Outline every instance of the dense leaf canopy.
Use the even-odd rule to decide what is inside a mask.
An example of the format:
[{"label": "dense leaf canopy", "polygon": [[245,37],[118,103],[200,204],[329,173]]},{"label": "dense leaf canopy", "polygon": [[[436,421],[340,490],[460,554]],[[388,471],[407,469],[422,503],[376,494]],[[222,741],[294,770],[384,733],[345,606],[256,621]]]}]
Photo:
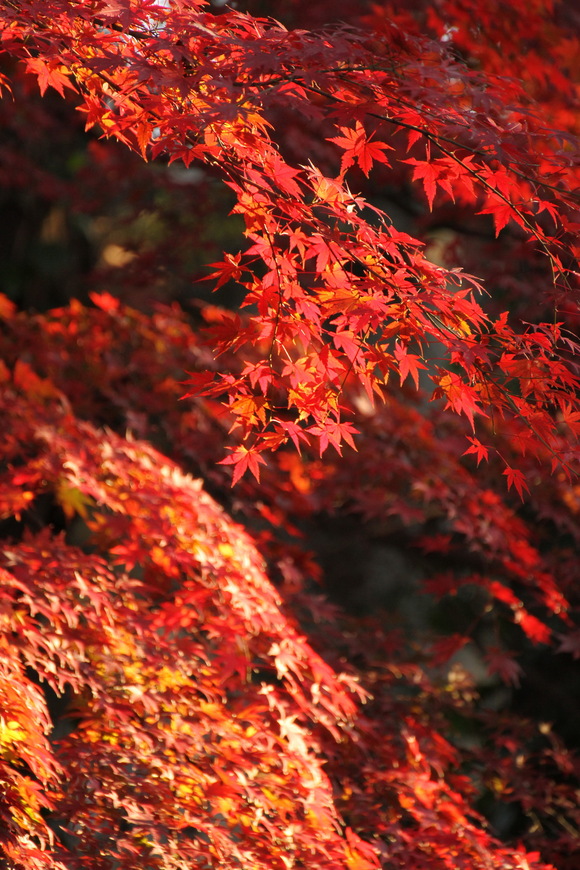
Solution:
[{"label": "dense leaf canopy", "polygon": [[281,2],[278,23],[255,0],[236,10],[193,0],[0,0],[2,38],[0,183],[5,285],[0,296],[0,842],[9,870],[220,867],[457,870],[574,870],[580,833],[578,723],[580,487],[577,480],[580,401],[578,362],[579,20],[571,2],[483,3],[475,23],[468,2],[361,4],[354,19],[350,3]]}]

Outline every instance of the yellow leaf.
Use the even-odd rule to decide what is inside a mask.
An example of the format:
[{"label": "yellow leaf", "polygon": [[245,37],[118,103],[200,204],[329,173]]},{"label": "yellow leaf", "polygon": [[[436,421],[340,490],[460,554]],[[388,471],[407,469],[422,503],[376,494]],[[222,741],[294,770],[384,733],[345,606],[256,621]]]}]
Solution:
[{"label": "yellow leaf", "polygon": [[64,512],[66,517],[70,519],[76,514],[86,519],[88,515],[88,508],[92,503],[92,499],[84,494],[78,487],[71,486],[66,479],[61,479],[57,485],[56,496],[58,502]]},{"label": "yellow leaf", "polygon": [[220,543],[218,546],[218,551],[223,557],[227,559],[231,559],[234,555],[234,551],[233,547],[229,544],[225,543]]}]

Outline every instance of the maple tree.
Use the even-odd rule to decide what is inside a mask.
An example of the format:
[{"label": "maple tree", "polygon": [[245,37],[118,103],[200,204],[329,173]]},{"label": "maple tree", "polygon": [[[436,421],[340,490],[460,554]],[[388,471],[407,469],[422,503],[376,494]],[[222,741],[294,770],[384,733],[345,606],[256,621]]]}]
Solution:
[{"label": "maple tree", "polygon": [[[504,7],[487,0],[476,20],[464,2],[361,5],[355,21],[349,4],[282,3],[280,25],[255,1],[237,11],[190,0],[1,0],[3,116],[2,185],[30,223],[32,191],[44,242],[64,237],[72,251],[84,239],[88,263],[69,262],[75,290],[35,313],[42,263],[25,291],[0,296],[1,521],[0,842],[9,868],[275,867],[573,869],[577,854],[579,761],[564,722],[567,699],[552,686],[549,711],[525,701],[543,672],[534,655],[573,666],[580,655],[578,619],[578,366],[578,38],[573,5],[540,0]],[[325,583],[348,610],[329,602],[307,538],[323,517],[362,528],[364,550],[377,536],[404,551],[409,580],[400,606],[384,593],[387,611],[372,619],[352,590],[353,572]],[[190,277],[203,277],[227,306],[188,302]],[[485,674],[479,685],[458,654],[470,654]],[[63,155],[45,161],[47,137],[59,144]],[[13,280],[27,282],[19,260]]]}]

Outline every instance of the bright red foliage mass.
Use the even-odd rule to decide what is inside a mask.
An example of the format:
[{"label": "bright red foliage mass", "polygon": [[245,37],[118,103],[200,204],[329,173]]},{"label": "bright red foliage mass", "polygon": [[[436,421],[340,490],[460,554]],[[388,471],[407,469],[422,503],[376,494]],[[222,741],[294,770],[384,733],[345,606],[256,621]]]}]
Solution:
[{"label": "bright red foliage mass", "polygon": [[[358,20],[337,2],[326,16],[305,2],[280,3],[286,26],[265,17],[257,1],[238,11],[187,0],[1,0],[5,145],[0,156],[0,181],[18,203],[31,191],[51,208],[40,235],[51,241],[74,212],[101,240],[100,258],[71,295],[85,298],[47,313],[18,312],[7,294],[0,296],[0,780],[0,840],[7,868],[318,868],[452,870],[572,870],[578,863],[580,765],[560,716],[562,697],[545,676],[546,710],[508,703],[520,683],[533,695],[544,673],[533,657],[548,649],[573,663],[579,656],[578,344],[579,24],[571,3],[478,4],[477,22],[466,2],[362,4]],[[402,604],[373,619],[364,614],[377,600],[354,592],[352,563],[326,585],[360,615],[348,615],[320,594],[320,570],[311,554],[324,517],[352,548],[359,528],[366,558],[376,539],[396,543],[408,576]],[[211,258],[212,287],[243,295],[241,313],[200,303],[187,315],[170,303]],[[240,252],[224,234],[224,256],[201,253],[220,246],[218,177],[225,181],[232,223],[246,239]],[[71,146],[67,136],[83,141],[81,157],[62,165],[43,164],[47,136]],[[510,805],[519,819],[497,840]],[[236,525],[198,479],[246,525]],[[71,104],[91,133],[83,140]],[[319,30],[332,15],[347,20]]]}]

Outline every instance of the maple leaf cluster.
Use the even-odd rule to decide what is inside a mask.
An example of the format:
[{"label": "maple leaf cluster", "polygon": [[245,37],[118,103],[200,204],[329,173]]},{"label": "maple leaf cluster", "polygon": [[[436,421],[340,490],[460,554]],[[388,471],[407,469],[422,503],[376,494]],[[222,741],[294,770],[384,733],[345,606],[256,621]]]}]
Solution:
[{"label": "maple leaf cluster", "polygon": [[[448,408],[484,426],[490,414],[522,420],[521,440],[528,452],[548,446],[556,464],[568,469],[575,456],[562,456],[554,437],[554,414],[576,413],[577,374],[565,355],[576,346],[563,331],[558,306],[563,297],[573,309],[578,277],[573,265],[577,232],[576,138],[548,124],[531,108],[532,96],[492,71],[481,73],[456,60],[443,41],[401,32],[396,20],[381,18],[372,41],[359,32],[337,27],[332,39],[233,11],[213,16],[200,3],[81,5],[55,1],[50,17],[33,3],[4,10],[6,50],[22,58],[44,92],[50,86],[64,94],[64,83],[77,90],[88,128],[95,125],[148,158],[160,157],[189,166],[195,161],[219,171],[236,197],[233,212],[243,217],[247,247],[218,264],[211,276],[217,287],[233,278],[257,312],[244,326],[234,318],[222,321],[214,338],[216,349],[241,352],[259,342],[262,356],[259,377],[253,367],[234,383],[221,371],[202,390],[236,406],[241,444],[226,461],[236,466],[235,480],[248,470],[258,478],[262,452],[279,449],[295,434],[295,441],[340,449],[354,431],[338,398],[346,381],[359,382],[372,402],[384,400],[388,378],[417,379],[423,366]],[[433,264],[423,244],[395,227],[388,214],[351,189],[357,167],[365,177],[376,167],[376,179],[394,163],[424,189],[429,210],[449,202],[476,215],[492,215],[495,236],[506,230],[545,259],[545,294],[554,297],[554,317],[533,327],[509,322],[503,311],[496,319],[480,307],[481,283],[465,271]],[[340,172],[333,176],[331,148],[320,163],[295,164],[279,137],[288,109],[319,128],[322,141],[335,147]],[[522,494],[526,485],[517,471],[506,465],[507,482]],[[31,58],[29,46],[32,39],[42,39],[42,52]],[[425,350],[436,342],[440,357]],[[508,109],[519,96],[521,110]]]},{"label": "maple leaf cluster", "polygon": [[[370,620],[365,627],[326,602],[309,580],[316,570],[298,548],[276,535],[282,494],[297,516],[319,511],[330,493],[335,503],[341,496],[340,466],[323,468],[314,454],[305,479],[322,479],[317,493],[308,491],[300,477],[269,466],[262,486],[242,481],[239,498],[248,519],[259,495],[271,532],[257,534],[261,550],[183,468],[214,442],[220,424],[212,405],[199,400],[193,412],[175,400],[180,386],[168,376],[174,364],[202,367],[206,359],[183,315],[165,307],[151,317],[95,295],[96,308],[73,305],[44,315],[18,314],[4,301],[1,392],[4,420],[1,479],[3,632],[2,761],[5,782],[2,847],[9,863],[19,867],[161,866],[180,861],[213,865],[376,867],[436,866],[445,855],[458,867],[544,868],[537,855],[498,845],[474,806],[475,784],[459,770],[461,755],[501,798],[519,800],[525,792],[533,810],[575,821],[571,799],[576,761],[556,734],[549,733],[519,773],[505,747],[538,743],[533,724],[502,718],[494,752],[485,747],[492,726],[476,705],[477,689],[465,670],[452,668],[443,681],[429,677],[414,647],[420,635],[403,641],[399,627]],[[514,514],[489,492],[489,535],[520,535],[487,553],[490,569],[504,581],[463,578],[487,590],[498,632],[508,613],[533,642],[548,643],[549,628],[523,606],[525,596],[544,620],[558,612],[565,631],[569,607]],[[438,473],[459,491],[440,490],[441,505],[462,507],[463,531],[485,550],[467,473],[451,455]],[[429,431],[416,413],[402,411],[394,424],[417,450],[404,461],[429,460]],[[442,640],[432,636],[431,669],[477,637],[474,630]],[[519,666],[495,640],[486,653],[490,669],[512,682]],[[470,719],[479,736],[469,753],[456,747],[447,716]],[[143,439],[113,433],[110,424],[125,430],[138,395]],[[150,445],[162,439],[156,421],[163,408],[164,438],[175,445],[182,467]],[[433,574],[424,592],[441,599],[460,592]],[[562,782],[545,772],[554,759],[567,773]],[[185,424],[198,434],[186,447],[177,437]],[[424,539],[423,548],[450,550],[453,544]],[[367,498],[370,493],[363,466],[355,469]],[[398,508],[412,510],[414,498],[401,493]],[[277,589],[267,577],[264,557],[280,580]],[[87,368],[82,382],[72,378],[82,360]],[[85,421],[93,416],[110,425],[105,430]],[[111,396],[105,420],[100,390]],[[478,617],[491,625],[489,602]],[[526,556],[528,575],[513,560]],[[530,793],[528,777],[533,777],[539,795]],[[224,473],[220,490],[227,495],[229,483]],[[167,345],[157,341],[161,326]]]},{"label": "maple leaf cluster", "polygon": [[[0,843],[7,866],[16,870],[197,867],[506,870],[575,870],[579,824],[574,695],[579,642],[578,345],[578,34],[570,3],[486,1],[476,21],[464,2],[385,4],[337,4],[326,15],[349,20],[318,31],[326,13],[300,0],[282,4],[286,26],[269,18],[257,0],[233,11],[190,0],[0,0],[4,146],[0,160],[11,264],[0,305],[0,731]],[[386,549],[404,561],[403,589],[374,584],[367,563]],[[190,300],[190,280],[203,277],[211,288],[225,307]],[[66,245],[68,272],[58,273],[57,243]],[[553,681],[554,667],[573,675]]]}]

